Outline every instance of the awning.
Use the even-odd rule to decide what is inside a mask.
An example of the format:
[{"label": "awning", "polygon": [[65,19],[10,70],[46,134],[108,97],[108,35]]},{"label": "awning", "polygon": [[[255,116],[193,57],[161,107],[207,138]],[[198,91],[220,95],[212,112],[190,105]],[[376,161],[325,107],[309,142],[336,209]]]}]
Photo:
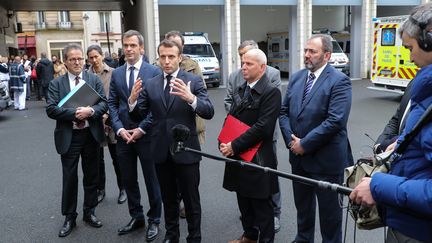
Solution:
[{"label": "awning", "polygon": [[36,47],[36,43],[35,36],[19,36],[18,39],[18,48],[27,48]]}]

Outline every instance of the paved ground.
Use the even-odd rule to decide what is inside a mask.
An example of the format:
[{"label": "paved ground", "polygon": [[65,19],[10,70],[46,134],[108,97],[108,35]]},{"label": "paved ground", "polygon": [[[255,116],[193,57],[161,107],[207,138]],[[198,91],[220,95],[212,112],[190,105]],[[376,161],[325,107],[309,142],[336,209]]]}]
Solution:
[{"label": "paved ground", "polygon": [[[81,220],[82,187],[80,182],[77,227],[71,235],[64,239],[57,238],[58,231],[63,221],[60,211],[61,187],[61,170],[60,157],[56,154],[53,139],[53,133],[55,122],[46,116],[43,101],[32,101],[28,103],[29,110],[25,111],[6,110],[0,113],[0,242],[127,242],[144,241],[144,230],[129,235],[117,236],[116,230],[128,222],[129,218],[126,204],[119,206],[116,202],[118,193],[110,160],[106,162],[107,178],[107,197],[95,212],[105,225],[99,229],[94,229],[87,226]],[[201,164],[201,179],[202,225],[203,243],[213,243],[226,242],[242,234],[235,194],[227,191],[222,188],[224,166],[221,162],[204,159]],[[349,125],[349,136],[352,144],[354,159],[370,154],[373,142],[363,134],[368,133],[372,138],[376,138],[396,108],[399,100],[394,94],[382,93],[365,89],[370,84],[367,80],[353,81],[353,102]],[[276,236],[275,242],[292,242],[296,232],[295,215],[290,180],[280,180],[283,202],[281,223],[282,229]],[[218,155],[216,138],[225,115],[223,107],[224,88],[214,89],[209,90],[216,112],[215,118],[207,123],[207,141],[202,151]],[[365,231],[357,231],[357,242],[383,242],[383,230]],[[290,172],[288,154],[281,140],[278,144],[279,170]],[[353,222],[349,217],[347,229],[347,242],[353,242]],[[181,242],[185,242],[186,231],[186,221],[181,220]],[[147,199],[141,174],[140,181],[145,209],[148,209]],[[161,242],[164,234],[164,228],[161,233],[155,242]],[[316,241],[321,242],[318,226],[317,224]],[[105,150],[106,157],[109,158],[108,151]]]}]

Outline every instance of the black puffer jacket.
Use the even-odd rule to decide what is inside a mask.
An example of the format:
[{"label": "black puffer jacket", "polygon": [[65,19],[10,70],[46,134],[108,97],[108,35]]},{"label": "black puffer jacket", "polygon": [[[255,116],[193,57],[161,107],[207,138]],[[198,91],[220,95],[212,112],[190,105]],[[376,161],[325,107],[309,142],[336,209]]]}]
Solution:
[{"label": "black puffer jacket", "polygon": [[43,87],[47,87],[49,86],[49,82],[54,79],[54,70],[53,63],[49,60],[46,58],[42,58],[38,64],[36,68],[36,71],[38,79],[40,83]]}]

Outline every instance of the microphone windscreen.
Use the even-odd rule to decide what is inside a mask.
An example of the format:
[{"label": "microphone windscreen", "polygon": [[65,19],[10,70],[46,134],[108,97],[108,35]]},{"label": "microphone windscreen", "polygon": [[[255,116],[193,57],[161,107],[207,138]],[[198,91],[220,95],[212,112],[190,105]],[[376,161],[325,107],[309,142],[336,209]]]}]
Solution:
[{"label": "microphone windscreen", "polygon": [[180,124],[178,124],[173,127],[172,128],[172,132],[174,140],[174,141],[179,142],[183,142],[187,140],[189,138],[190,132],[189,128],[187,126]]}]

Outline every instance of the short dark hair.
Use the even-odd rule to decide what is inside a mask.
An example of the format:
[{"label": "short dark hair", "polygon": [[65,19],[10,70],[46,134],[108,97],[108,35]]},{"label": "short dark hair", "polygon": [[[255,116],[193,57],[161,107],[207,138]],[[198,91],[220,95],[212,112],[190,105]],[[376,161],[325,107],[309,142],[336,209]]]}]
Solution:
[{"label": "short dark hair", "polygon": [[64,47],[63,52],[64,60],[68,60],[68,56],[67,58],[68,53],[72,50],[78,50],[82,52],[83,54],[83,50],[81,46],[77,44],[73,43],[72,43],[70,44],[69,44]]},{"label": "short dark hair", "polygon": [[95,44],[91,45],[87,48],[87,55],[92,51],[96,51],[102,56],[103,56],[103,52],[100,46]]},{"label": "short dark hair", "polygon": [[129,30],[124,33],[122,38],[125,39],[123,38],[128,38],[134,36],[136,36],[138,38],[138,42],[140,46],[143,46],[144,44],[144,39],[143,35],[139,32],[135,30]]},{"label": "short dark hair", "polygon": [[176,42],[171,40],[165,39],[163,40],[162,40],[158,46],[157,50],[159,55],[159,50],[161,46],[170,48],[171,47],[177,47],[179,51],[179,53],[177,54],[181,55],[182,53],[182,47]]},{"label": "short dark hair", "polygon": [[309,39],[309,40],[317,38],[321,39],[322,47],[324,52],[328,52],[331,53],[333,52],[333,48],[332,39],[330,35],[324,34],[313,34]]},{"label": "short dark hair", "polygon": [[182,33],[176,30],[174,30],[167,32],[165,35],[165,39],[170,39],[172,36],[173,38],[178,36],[179,37],[181,38],[182,45],[184,45],[184,38],[182,34],[180,34]]}]

